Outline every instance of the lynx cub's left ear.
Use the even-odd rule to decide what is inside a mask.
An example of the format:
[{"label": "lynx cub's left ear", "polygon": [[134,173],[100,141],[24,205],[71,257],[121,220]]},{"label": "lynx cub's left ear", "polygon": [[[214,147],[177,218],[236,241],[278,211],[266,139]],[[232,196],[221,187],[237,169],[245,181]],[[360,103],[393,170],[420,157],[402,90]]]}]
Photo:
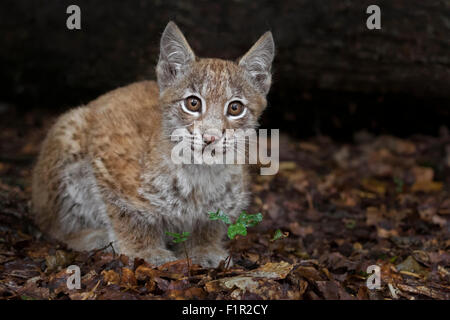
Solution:
[{"label": "lynx cub's left ear", "polygon": [[271,70],[272,62],[274,58],[275,50],[274,41],[270,30],[260,37],[260,38],[251,48],[239,61],[239,65],[245,68],[249,75],[251,81],[256,87],[260,91],[264,94],[267,94],[270,88],[271,82]]},{"label": "lynx cub's left ear", "polygon": [[176,81],[181,76],[182,76],[189,66],[195,59],[195,55],[181,31],[174,22],[170,21],[167,25],[162,35],[160,43],[160,54],[158,63],[156,69],[158,84],[161,92]]}]

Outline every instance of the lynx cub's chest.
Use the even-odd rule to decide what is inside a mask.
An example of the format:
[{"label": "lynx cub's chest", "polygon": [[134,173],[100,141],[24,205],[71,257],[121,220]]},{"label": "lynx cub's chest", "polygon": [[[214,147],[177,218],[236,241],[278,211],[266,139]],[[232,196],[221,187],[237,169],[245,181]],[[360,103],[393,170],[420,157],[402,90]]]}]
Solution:
[{"label": "lynx cub's chest", "polygon": [[245,183],[243,168],[234,166],[228,167],[222,165],[203,167],[193,165],[173,167],[164,174],[157,172],[144,173],[142,186],[138,192],[152,204],[160,217],[166,217],[179,222],[188,231],[192,230],[192,223],[198,220],[206,222],[208,218],[207,213],[220,209],[228,213],[232,216],[236,216],[239,210],[246,206],[248,199],[248,194]]},{"label": "lynx cub's chest", "polygon": [[159,60],[156,67],[157,81],[143,81],[111,91],[88,104],[72,110],[61,116],[52,127],[43,143],[33,174],[32,197],[32,209],[36,223],[42,230],[77,250],[90,250],[103,247],[111,243],[116,251],[132,257],[139,257],[157,265],[185,257],[180,247],[172,244],[164,232],[192,232],[188,244],[193,262],[206,266],[215,266],[229,255],[222,244],[226,232],[224,224],[209,221],[208,212],[222,210],[233,218],[248,206],[249,198],[249,180],[245,165],[230,164],[180,163],[174,161],[172,152],[177,145],[175,140],[180,139],[194,150],[204,150],[216,145],[225,155],[235,152],[235,138],[227,139],[224,134],[231,129],[255,129],[258,125],[258,120],[266,105],[266,98],[271,82],[271,65],[274,55],[274,43],[270,32],[263,35],[244,56],[236,62],[217,59],[201,59],[196,57],[177,25],[170,21],[162,35]]}]

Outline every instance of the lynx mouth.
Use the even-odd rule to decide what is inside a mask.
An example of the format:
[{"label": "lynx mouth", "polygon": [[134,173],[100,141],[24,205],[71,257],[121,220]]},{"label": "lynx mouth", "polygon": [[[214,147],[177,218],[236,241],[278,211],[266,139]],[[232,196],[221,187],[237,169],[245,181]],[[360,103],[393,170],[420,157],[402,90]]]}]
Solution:
[{"label": "lynx mouth", "polygon": [[[215,142],[211,142],[213,143],[208,144],[204,142],[202,143],[201,152],[204,153],[207,146],[209,145],[214,146],[218,144],[217,141]],[[194,152],[199,150],[196,150],[195,142],[191,142],[190,145],[190,150]],[[214,148],[211,153],[214,157],[216,149],[216,148]],[[223,147],[223,152],[225,152],[226,148],[225,144]]]}]

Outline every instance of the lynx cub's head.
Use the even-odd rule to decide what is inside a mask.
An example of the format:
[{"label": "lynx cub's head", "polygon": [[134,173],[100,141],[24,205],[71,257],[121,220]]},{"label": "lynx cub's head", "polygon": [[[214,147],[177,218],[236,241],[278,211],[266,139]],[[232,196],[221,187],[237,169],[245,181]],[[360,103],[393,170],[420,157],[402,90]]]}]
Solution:
[{"label": "lynx cub's head", "polygon": [[166,134],[170,135],[177,129],[182,129],[185,135],[189,137],[193,135],[194,126],[203,137],[202,144],[216,143],[224,137],[226,129],[248,129],[257,127],[259,117],[266,106],[266,97],[271,84],[271,68],[275,49],[271,32],[266,32],[253,46],[246,54],[236,61],[229,61],[196,57],[185,38],[175,23],[169,22],[162,35],[160,47],[160,55],[156,70],[163,116],[163,127]]}]

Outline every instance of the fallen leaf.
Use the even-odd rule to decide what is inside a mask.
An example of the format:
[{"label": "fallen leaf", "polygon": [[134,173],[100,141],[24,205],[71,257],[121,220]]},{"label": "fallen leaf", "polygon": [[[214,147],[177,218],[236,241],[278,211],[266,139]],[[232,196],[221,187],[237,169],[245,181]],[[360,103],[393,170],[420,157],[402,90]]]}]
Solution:
[{"label": "fallen leaf", "polygon": [[391,137],[387,137],[386,142],[387,146],[392,150],[399,154],[408,155],[414,154],[416,152],[416,148],[414,144],[411,142],[404,139],[397,138]]},{"label": "fallen leaf", "polygon": [[346,292],[344,288],[336,281],[316,281],[316,286],[317,284],[318,289],[323,295],[325,299],[330,300],[354,300],[355,298]]},{"label": "fallen leaf", "polygon": [[115,284],[119,284],[120,282],[120,277],[118,273],[117,273],[113,270],[103,270],[101,273],[102,277],[103,275],[104,280],[108,285]]},{"label": "fallen leaf", "polygon": [[433,181],[434,176],[434,172],[432,168],[426,167],[419,167],[417,166],[412,168],[412,172],[414,176],[415,183],[423,183],[425,184]]},{"label": "fallen leaf", "polygon": [[378,237],[385,239],[388,239],[392,237],[397,237],[398,235],[398,231],[395,229],[390,229],[390,230],[380,227],[377,228],[377,233]]},{"label": "fallen leaf", "polygon": [[185,290],[170,289],[165,293],[165,297],[169,299],[180,300],[191,300],[206,299],[207,295],[207,293],[202,288],[196,287],[192,287]]},{"label": "fallen leaf", "polygon": [[137,280],[132,270],[128,268],[122,268],[122,273],[121,280],[120,282],[122,286],[131,287],[136,286],[137,284]]},{"label": "fallen leaf", "polygon": [[441,191],[443,187],[443,182],[438,182],[430,181],[428,182],[418,182],[414,183],[410,190],[413,192],[420,192],[429,193]]},{"label": "fallen leaf", "polygon": [[316,153],[319,151],[319,147],[316,144],[307,142],[300,142],[299,145],[300,149],[311,152]]},{"label": "fallen leaf", "polygon": [[303,266],[298,266],[293,272],[306,279],[310,281],[316,281],[325,280],[323,276],[321,274],[317,269],[313,267]]},{"label": "fallen leaf", "polygon": [[142,265],[135,270],[135,276],[137,280],[141,280],[146,281],[144,280],[152,279],[156,277],[161,275],[161,271]]},{"label": "fallen leaf", "polygon": [[299,226],[301,225],[297,222],[291,222],[288,227],[292,234],[293,234],[297,236],[304,237],[309,234],[311,234],[315,231],[314,230],[312,226],[305,226],[307,227]]},{"label": "fallen leaf", "polygon": [[445,300],[449,300],[450,298],[450,294],[445,294],[441,293],[438,291],[424,286],[420,286],[414,287],[407,285],[399,283],[397,285],[399,289],[412,293],[417,294],[424,295],[434,299]]},{"label": "fallen leaf", "polygon": [[293,269],[293,265],[283,261],[279,262],[274,262],[276,263],[270,262],[264,265],[247,273],[246,274],[252,277],[261,277],[271,279],[284,279],[289,273]]},{"label": "fallen leaf", "polygon": [[380,195],[384,195],[385,194],[387,189],[387,185],[386,183],[375,179],[368,178],[361,180],[361,184],[364,188],[365,189],[369,191],[374,192]]},{"label": "fallen leaf", "polygon": [[60,270],[65,267],[69,265],[70,265],[74,258],[74,253],[61,250],[57,250],[54,255],[50,255],[46,256],[46,258],[47,272],[51,272],[56,270]]},{"label": "fallen leaf", "polygon": [[442,215],[449,215],[450,213],[450,199],[445,199],[440,205],[438,211],[439,214]]},{"label": "fallen leaf", "polygon": [[399,271],[405,271],[425,276],[428,274],[428,271],[417,262],[412,256],[408,256],[404,261],[399,264],[396,265],[396,269]]},{"label": "fallen leaf", "polygon": [[37,284],[40,280],[39,276],[35,277],[34,277],[27,280],[24,286],[19,289],[17,293],[22,296],[24,296],[29,297],[33,299],[37,299],[41,300],[44,299],[46,300],[50,298],[50,292],[49,288],[41,287]]},{"label": "fallen leaf", "polygon": [[279,166],[279,170],[282,171],[291,171],[296,169],[297,167],[296,163],[292,161],[280,161]]}]

